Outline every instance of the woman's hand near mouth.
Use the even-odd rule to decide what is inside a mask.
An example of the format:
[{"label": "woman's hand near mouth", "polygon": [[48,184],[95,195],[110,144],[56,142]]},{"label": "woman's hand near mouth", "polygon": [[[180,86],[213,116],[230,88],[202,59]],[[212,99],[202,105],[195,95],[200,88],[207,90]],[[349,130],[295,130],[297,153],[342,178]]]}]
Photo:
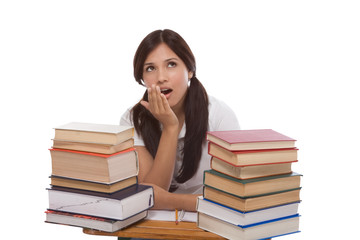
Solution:
[{"label": "woman's hand near mouth", "polygon": [[144,101],[141,101],[141,103],[146,109],[150,111],[155,118],[163,125],[163,129],[170,128],[178,128],[179,123],[178,119],[173,111],[170,107],[165,95],[161,92],[160,87],[153,84],[149,89],[148,87],[148,102]]}]

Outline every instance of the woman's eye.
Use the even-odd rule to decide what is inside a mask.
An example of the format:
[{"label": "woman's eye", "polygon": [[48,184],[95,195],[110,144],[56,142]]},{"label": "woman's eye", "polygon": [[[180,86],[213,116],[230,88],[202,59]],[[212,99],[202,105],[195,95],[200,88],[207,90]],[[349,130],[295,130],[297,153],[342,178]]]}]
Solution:
[{"label": "woman's eye", "polygon": [[154,70],[154,67],[152,66],[150,66],[145,69],[146,72],[150,72]]},{"label": "woman's eye", "polygon": [[174,62],[169,62],[168,65],[168,67],[172,67],[171,68],[176,66],[176,63]]}]

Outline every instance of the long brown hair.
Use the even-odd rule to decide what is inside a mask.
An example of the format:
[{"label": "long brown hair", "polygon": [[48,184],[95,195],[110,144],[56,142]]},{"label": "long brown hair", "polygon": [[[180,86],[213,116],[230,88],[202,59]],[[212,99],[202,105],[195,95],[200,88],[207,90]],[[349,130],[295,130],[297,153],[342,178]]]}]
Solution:
[{"label": "long brown hair", "polygon": [[[202,153],[202,145],[205,140],[208,127],[208,96],[205,89],[196,76],[196,65],[195,58],[191,50],[183,38],[178,34],[171,30],[166,29],[155,31],[146,36],[140,44],[134,56],[134,75],[135,79],[139,84],[144,85],[142,78],[144,62],[151,51],[155,49],[160,43],[165,43],[185,64],[188,70],[193,73],[184,103],[185,107],[185,119],[186,131],[183,150],[182,148],[183,160],[179,174],[176,178],[176,182],[183,183],[190,179],[194,175],[198,168]],[[132,108],[132,115],[135,128],[137,132],[144,140],[145,146],[152,156],[155,158],[161,135],[161,130],[159,121],[145,108],[139,103]],[[143,100],[148,101],[147,91],[143,95]],[[169,190],[174,190],[174,186]]]}]

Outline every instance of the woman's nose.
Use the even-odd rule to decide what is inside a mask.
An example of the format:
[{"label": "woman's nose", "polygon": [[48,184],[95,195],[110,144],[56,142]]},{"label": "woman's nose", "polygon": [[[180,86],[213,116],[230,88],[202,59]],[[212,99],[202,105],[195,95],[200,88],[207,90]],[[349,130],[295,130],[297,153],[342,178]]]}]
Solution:
[{"label": "woman's nose", "polygon": [[166,69],[159,68],[158,71],[157,77],[157,81],[160,83],[167,81],[168,81],[168,77]]}]

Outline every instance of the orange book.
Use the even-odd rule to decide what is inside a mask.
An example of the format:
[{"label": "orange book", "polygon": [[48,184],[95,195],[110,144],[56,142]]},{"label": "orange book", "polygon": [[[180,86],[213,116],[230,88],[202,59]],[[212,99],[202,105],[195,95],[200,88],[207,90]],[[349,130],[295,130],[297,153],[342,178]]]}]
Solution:
[{"label": "orange book", "polygon": [[79,151],[90,152],[106,154],[113,154],[117,152],[122,151],[129,148],[134,147],[134,139],[132,138],[125,141],[115,145],[109,144],[92,143],[82,142],[67,141],[61,140],[57,140],[53,139],[53,148],[65,149]]},{"label": "orange book", "polygon": [[208,149],[208,153],[212,156],[218,158],[227,162],[234,165],[240,166],[259,165],[263,164],[280,163],[292,162],[297,161],[297,154],[298,148],[273,149],[251,150],[235,151],[231,151],[216,144],[209,141]]},{"label": "orange book", "polygon": [[[293,171],[291,170],[292,162],[263,164],[243,166],[230,163],[215,157],[211,157],[211,169],[229,176],[240,179],[250,179],[254,178],[270,176],[290,173]],[[294,162],[298,162],[295,160]]]},{"label": "orange book", "polygon": [[104,183],[88,181],[84,180],[65,177],[55,176],[51,176],[51,185],[53,186],[57,186],[71,188],[93,191],[108,193],[112,193],[136,184],[137,184],[137,176],[135,176],[120,180],[116,182],[112,183]]},{"label": "orange book", "polygon": [[52,161],[52,175],[71,178],[103,183],[112,183],[137,175],[138,171],[138,163],[137,154],[134,148],[130,148],[126,150],[112,154],[103,154],[61,149],[55,149],[53,148],[48,150],[50,150]]}]

